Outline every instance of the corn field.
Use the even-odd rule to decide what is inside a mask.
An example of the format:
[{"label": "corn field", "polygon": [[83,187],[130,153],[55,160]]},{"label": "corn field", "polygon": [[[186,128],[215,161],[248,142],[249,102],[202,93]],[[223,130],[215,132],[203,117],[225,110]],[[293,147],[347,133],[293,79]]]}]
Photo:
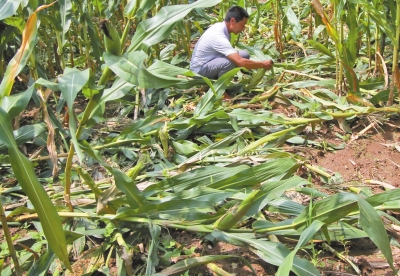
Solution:
[{"label": "corn field", "polygon": [[[160,261],[166,254],[162,239],[171,228],[200,234],[210,240],[220,241],[248,249],[276,268],[276,275],[322,275],[316,266],[314,244],[368,238],[378,247],[392,269],[396,271],[388,236],[382,216],[400,227],[400,222],[387,211],[400,210],[400,190],[396,189],[376,194],[358,193],[353,190],[332,190],[328,194],[298,172],[302,170],[331,184],[339,180],[322,168],[313,166],[303,157],[282,147],[287,143],[304,140],[304,134],[327,122],[335,122],[343,131],[350,132],[349,120],[372,116],[385,120],[399,115],[400,74],[398,57],[400,41],[400,1],[388,0],[237,1],[205,0],[178,0],[44,1],[0,0],[0,97],[1,223],[4,234],[0,254],[1,275],[90,275],[95,272],[110,276],[109,259],[115,257],[119,275],[190,275],[191,269],[227,258],[238,258],[256,273],[243,257],[231,255],[189,256],[161,268]],[[271,58],[275,61],[273,70],[262,75],[236,67],[215,81],[199,76],[188,69],[194,43],[209,26],[223,19],[226,12],[233,5],[243,6],[250,14],[246,30],[231,40],[235,48],[246,49],[256,61]],[[15,246],[22,243],[8,231],[10,227],[26,227],[36,235],[30,247]],[[272,111],[273,101],[298,108],[296,117],[288,117]],[[132,265],[132,258],[141,253],[138,243],[146,243],[145,265]],[[311,198],[302,205],[285,196],[289,190]],[[236,89],[238,101],[227,103],[221,100],[226,89]],[[33,120],[24,119],[24,111],[36,109]],[[75,261],[84,255],[89,262],[83,267]],[[298,253],[309,250],[311,258]],[[292,245],[285,242],[288,238],[295,241]]]}]

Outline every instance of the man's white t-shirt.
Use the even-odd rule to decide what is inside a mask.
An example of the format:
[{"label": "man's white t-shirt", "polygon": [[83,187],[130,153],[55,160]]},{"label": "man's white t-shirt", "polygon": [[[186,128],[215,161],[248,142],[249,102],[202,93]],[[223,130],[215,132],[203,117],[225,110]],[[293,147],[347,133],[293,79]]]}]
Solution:
[{"label": "man's white t-shirt", "polygon": [[195,47],[193,53],[191,60],[190,67],[191,70],[197,73],[199,72],[203,65],[214,59],[218,57],[225,57],[236,52],[237,52],[232,46],[230,42],[230,35],[227,29],[225,22],[218,22],[213,25],[208,29],[204,33],[200,38]]}]

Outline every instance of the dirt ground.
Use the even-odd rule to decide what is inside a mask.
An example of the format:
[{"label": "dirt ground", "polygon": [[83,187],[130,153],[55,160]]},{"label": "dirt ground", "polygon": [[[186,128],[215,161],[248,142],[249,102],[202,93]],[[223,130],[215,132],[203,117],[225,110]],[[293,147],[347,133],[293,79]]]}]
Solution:
[{"label": "dirt ground", "polygon": [[[304,157],[314,166],[322,168],[329,173],[338,175],[338,181],[334,183],[325,183],[319,179],[317,175],[312,175],[315,186],[326,192],[346,191],[351,188],[369,187],[373,192],[377,193],[400,186],[400,116],[388,119],[378,121],[373,118],[358,119],[350,124],[352,132],[347,134],[340,128],[337,122],[326,123],[307,133],[307,139],[325,146],[297,145],[298,146],[288,145],[291,151]],[[195,247],[195,256],[218,255],[234,255],[241,256],[248,260],[258,275],[275,275],[278,268],[265,262],[252,252],[248,250],[220,242],[216,244],[204,243],[202,237],[192,233],[171,230],[171,238],[187,249]],[[381,253],[369,239],[360,239],[342,244],[338,243],[331,246],[350,260],[359,268],[363,275],[395,275]],[[317,265],[323,275],[356,275],[355,271],[347,261],[341,260],[333,254],[325,251],[317,244],[315,248],[321,252],[318,256],[319,263]],[[215,263],[231,275],[246,275],[250,273],[250,269],[238,259],[229,259]],[[190,270],[189,275],[201,276],[217,275],[204,265]],[[400,268],[400,249],[392,246],[393,257],[396,269]],[[394,229],[388,232],[400,243],[400,234]],[[293,110],[280,109],[275,112],[289,115]],[[133,267],[137,261],[137,266],[143,266],[143,259],[133,259]],[[340,146],[344,145],[343,149],[332,150],[332,146]],[[111,267],[109,271],[116,271],[116,267]],[[18,228],[11,228],[11,231],[18,231]],[[394,214],[399,220],[400,215]],[[0,233],[0,241],[2,238],[2,233]]]},{"label": "dirt ground", "polygon": [[[324,125],[307,135],[307,139],[320,143],[325,142],[326,147],[292,146],[292,150],[308,159],[313,166],[322,168],[330,174],[339,176],[337,183],[323,183],[315,175],[313,181],[316,186],[325,192],[334,191],[347,191],[352,188],[369,187],[375,194],[389,189],[398,188],[400,183],[400,118],[397,116],[383,122],[373,121],[369,118],[361,119],[353,123],[351,134],[347,134],[335,123]],[[362,275],[395,275],[379,250],[369,239],[360,239],[341,244],[331,244],[332,248],[341,253],[358,267]],[[240,255],[248,260],[259,275],[275,275],[277,267],[266,263],[251,251],[220,242],[216,245],[202,244],[190,233],[178,232],[175,237],[177,241],[195,246],[201,255],[222,254]],[[317,266],[323,275],[358,275],[348,262],[340,259],[332,253],[321,250],[320,244],[316,246],[320,253]],[[244,264],[237,260],[219,261],[219,266],[229,273],[236,275],[245,275],[250,273],[250,269]],[[191,270],[190,275],[202,276],[207,275],[217,275],[204,266]],[[392,246],[393,257],[396,270],[400,268],[400,251],[398,247]],[[390,229],[389,234],[400,242],[399,234],[395,229]],[[329,145],[339,146],[345,144],[344,149],[334,150],[330,149]],[[290,111],[280,109],[279,113],[290,113]],[[399,219],[397,214],[392,214]]]}]

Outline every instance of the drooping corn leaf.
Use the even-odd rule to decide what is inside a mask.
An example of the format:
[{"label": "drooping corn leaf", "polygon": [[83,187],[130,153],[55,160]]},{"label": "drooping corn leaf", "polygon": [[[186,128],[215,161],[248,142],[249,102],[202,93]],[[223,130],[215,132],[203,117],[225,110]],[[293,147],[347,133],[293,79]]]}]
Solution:
[{"label": "drooping corn leaf", "polygon": [[195,75],[190,70],[171,65],[160,61],[158,61],[147,69],[143,61],[148,58],[147,54],[142,51],[136,51],[134,52],[127,53],[121,56],[116,56],[109,53],[105,52],[103,56],[106,63],[113,72],[122,79],[141,88],[155,88],[155,89],[174,86],[177,87],[182,87],[192,86],[199,83],[204,83],[204,81],[200,78],[192,80],[185,78],[178,77],[178,75],[191,76],[191,77]]},{"label": "drooping corn leaf", "polygon": [[312,7],[313,6],[317,13],[321,18],[326,27],[327,30],[331,37],[334,41],[335,43],[339,43],[339,36],[336,30],[332,25],[328,17],[327,17],[323,7],[319,0],[312,0],[311,3]]},{"label": "drooping corn leaf", "polygon": [[234,68],[220,77],[213,85],[209,84],[210,88],[207,93],[203,96],[197,105],[193,115],[194,119],[202,118],[208,114],[212,109],[215,103],[222,98],[223,95],[228,84],[239,70],[239,68]]},{"label": "drooping corn leaf", "polygon": [[359,221],[362,228],[368,235],[369,237],[377,246],[382,252],[391,267],[394,272],[395,270],[393,263],[393,258],[388,236],[384,225],[380,216],[376,210],[365,200],[359,197],[358,204],[360,212],[360,217]]},{"label": "drooping corn leaf", "polygon": [[257,274],[256,273],[254,269],[246,259],[240,256],[230,255],[210,255],[208,256],[204,256],[192,258],[177,262],[176,264],[172,265],[158,273],[157,273],[152,276],[161,276],[174,275],[188,270],[197,266],[203,265],[209,263],[214,262],[225,259],[232,258],[237,258],[248,266],[254,274],[255,275]]},{"label": "drooping corn leaf", "polygon": [[122,208],[118,211],[118,215],[114,218],[137,217],[147,217],[153,219],[161,219],[173,221],[182,221],[182,223],[188,222],[194,224],[195,221],[208,219],[212,216],[208,213],[215,213],[215,208],[211,203],[207,201],[201,201],[190,199],[177,199],[163,202],[158,204],[154,204],[150,203],[135,209],[126,207]]},{"label": "drooping corn leaf", "polygon": [[35,174],[33,165],[19,150],[13,136],[11,122],[6,112],[0,107],[0,125],[2,130],[0,133],[0,139],[8,149],[9,156],[14,174],[23,190],[35,208],[35,210],[38,214],[41,223],[43,227],[43,231],[50,247],[63,263],[70,269],[69,257],[68,257],[66,240],[60,219],[53,204],[43,187],[39,182]]},{"label": "drooping corn leaf", "polygon": [[247,169],[239,172],[227,178],[216,181],[208,185],[207,187],[221,190],[230,189],[241,189],[247,187],[253,187],[260,184],[265,181],[269,180],[274,181],[286,178],[291,175],[296,171],[299,166],[298,162],[292,158],[279,158],[275,159],[271,159],[264,163]]},{"label": "drooping corn leaf", "polygon": [[202,8],[211,7],[221,2],[221,0],[200,0],[187,5],[176,5],[166,6],[162,7],[160,11],[153,17],[145,20],[141,22],[137,27],[135,34],[132,39],[131,44],[127,51],[129,52],[134,51],[141,49],[146,50],[151,46],[156,44],[160,42],[170,34],[178,21],[182,20],[190,11],[196,8]]},{"label": "drooping corn leaf", "polygon": [[63,75],[58,78],[59,86],[62,94],[67,104],[69,116],[69,125],[71,138],[76,152],[81,163],[83,160],[83,155],[82,151],[78,142],[78,137],[76,137],[77,123],[75,118],[74,109],[74,102],[78,93],[79,93],[89,80],[90,69],[88,69],[81,71],[75,68],[66,68]]},{"label": "drooping corn leaf", "polygon": [[6,0],[1,0],[0,3],[0,20],[10,17],[15,14],[20,4],[24,2],[23,0],[12,0],[14,1]]},{"label": "drooping corn leaf", "polygon": [[[17,146],[19,146],[23,144],[28,141],[32,140],[36,137],[42,134],[47,131],[47,129],[44,123],[37,123],[39,124],[28,125],[22,126],[22,127],[18,129],[13,131],[14,138],[16,142]],[[0,151],[6,150],[6,146],[0,140]]]},{"label": "drooping corn leaf", "polygon": [[208,166],[204,168],[195,169],[191,171],[185,172],[172,177],[165,178],[165,179],[146,188],[143,192],[147,197],[161,191],[171,191],[178,192],[189,189],[195,187],[201,186],[205,186],[233,176],[241,171],[249,167],[241,164],[241,166],[229,167]]},{"label": "drooping corn leaf", "polygon": [[84,150],[88,154],[102,165],[111,173],[112,173],[115,179],[115,184],[119,190],[123,192],[126,196],[129,204],[131,208],[136,208],[145,205],[146,201],[145,198],[132,179],[124,173],[119,170],[108,165],[99,154],[99,152],[93,149],[87,141],[82,141],[81,145]]},{"label": "drooping corn leaf", "polygon": [[[25,66],[32,51],[37,41],[37,30],[40,23],[38,16],[39,11],[47,8],[54,4],[54,3],[47,5],[43,5],[36,9],[36,11],[31,14],[25,26],[22,36],[22,43],[20,47],[15,55],[11,60],[8,65],[0,86],[0,104],[4,97],[10,95],[12,86],[13,86],[15,78],[21,71]],[[6,8],[10,8],[9,4],[2,7]]]},{"label": "drooping corn leaf", "polygon": [[189,158],[184,162],[178,165],[178,168],[182,167],[182,166],[194,163],[211,154],[212,154],[220,149],[225,147],[230,144],[234,142],[240,137],[244,134],[249,132],[249,129],[246,128],[234,133],[223,139],[222,140],[215,143],[202,150],[198,153]]},{"label": "drooping corn leaf", "polygon": [[158,245],[161,231],[161,227],[158,225],[154,224],[151,222],[149,222],[149,229],[151,236],[150,246],[148,254],[147,264],[145,276],[150,276],[155,274],[155,269],[159,261],[158,252]]},{"label": "drooping corn leaf", "polygon": [[32,84],[25,92],[7,96],[3,98],[3,100],[1,103],[2,108],[9,114],[10,119],[14,118],[24,110],[28,104],[32,96],[32,94],[34,90],[34,86]]},{"label": "drooping corn leaf", "polygon": [[300,249],[306,245],[313,237],[316,233],[324,224],[318,220],[314,220],[310,226],[308,227],[302,232],[300,237],[296,246],[285,258],[279,268],[276,274],[278,276],[284,276],[289,275],[289,274],[292,269],[294,258],[298,251]]},{"label": "drooping corn leaf", "polygon": [[[261,258],[268,263],[278,266],[282,265],[284,259],[290,252],[282,243],[278,243],[269,241],[262,239],[256,239],[253,234],[237,233],[229,233],[215,230],[217,231],[212,231],[212,235],[219,240],[222,241],[239,246],[247,247],[255,253]],[[295,255],[293,263],[292,271],[298,275],[321,275],[318,270],[311,263],[304,259],[299,258]]]}]

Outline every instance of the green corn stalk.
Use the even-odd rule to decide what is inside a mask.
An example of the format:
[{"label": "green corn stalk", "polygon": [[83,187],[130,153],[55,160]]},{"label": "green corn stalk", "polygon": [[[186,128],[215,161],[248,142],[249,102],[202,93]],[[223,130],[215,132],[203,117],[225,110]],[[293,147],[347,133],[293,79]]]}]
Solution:
[{"label": "green corn stalk", "polygon": [[147,155],[146,154],[140,155],[136,165],[128,170],[126,173],[126,175],[130,177],[133,180],[135,180],[144,166],[146,162],[147,158]]},{"label": "green corn stalk", "polygon": [[265,74],[266,70],[267,69],[261,68],[256,72],[252,74],[251,80],[249,84],[245,86],[244,90],[250,90],[256,87],[260,82]]},{"label": "green corn stalk", "polygon": [[255,200],[260,192],[260,190],[254,190],[250,195],[239,204],[233,207],[225,214],[214,223],[214,228],[220,230],[225,231],[230,229],[236,225],[253,205]]},{"label": "green corn stalk", "polygon": [[394,95],[394,87],[396,84],[399,91],[400,89],[400,76],[398,62],[399,43],[400,39],[400,1],[396,1],[397,5],[395,26],[396,32],[395,40],[393,44],[393,61],[392,76],[393,80],[390,87],[390,92],[388,102],[388,106],[389,106],[393,105]]},{"label": "green corn stalk", "polygon": [[167,124],[166,121],[164,127],[159,130],[159,138],[161,142],[163,148],[164,156],[167,157],[168,157],[169,146],[168,142],[169,138],[168,133]]}]

